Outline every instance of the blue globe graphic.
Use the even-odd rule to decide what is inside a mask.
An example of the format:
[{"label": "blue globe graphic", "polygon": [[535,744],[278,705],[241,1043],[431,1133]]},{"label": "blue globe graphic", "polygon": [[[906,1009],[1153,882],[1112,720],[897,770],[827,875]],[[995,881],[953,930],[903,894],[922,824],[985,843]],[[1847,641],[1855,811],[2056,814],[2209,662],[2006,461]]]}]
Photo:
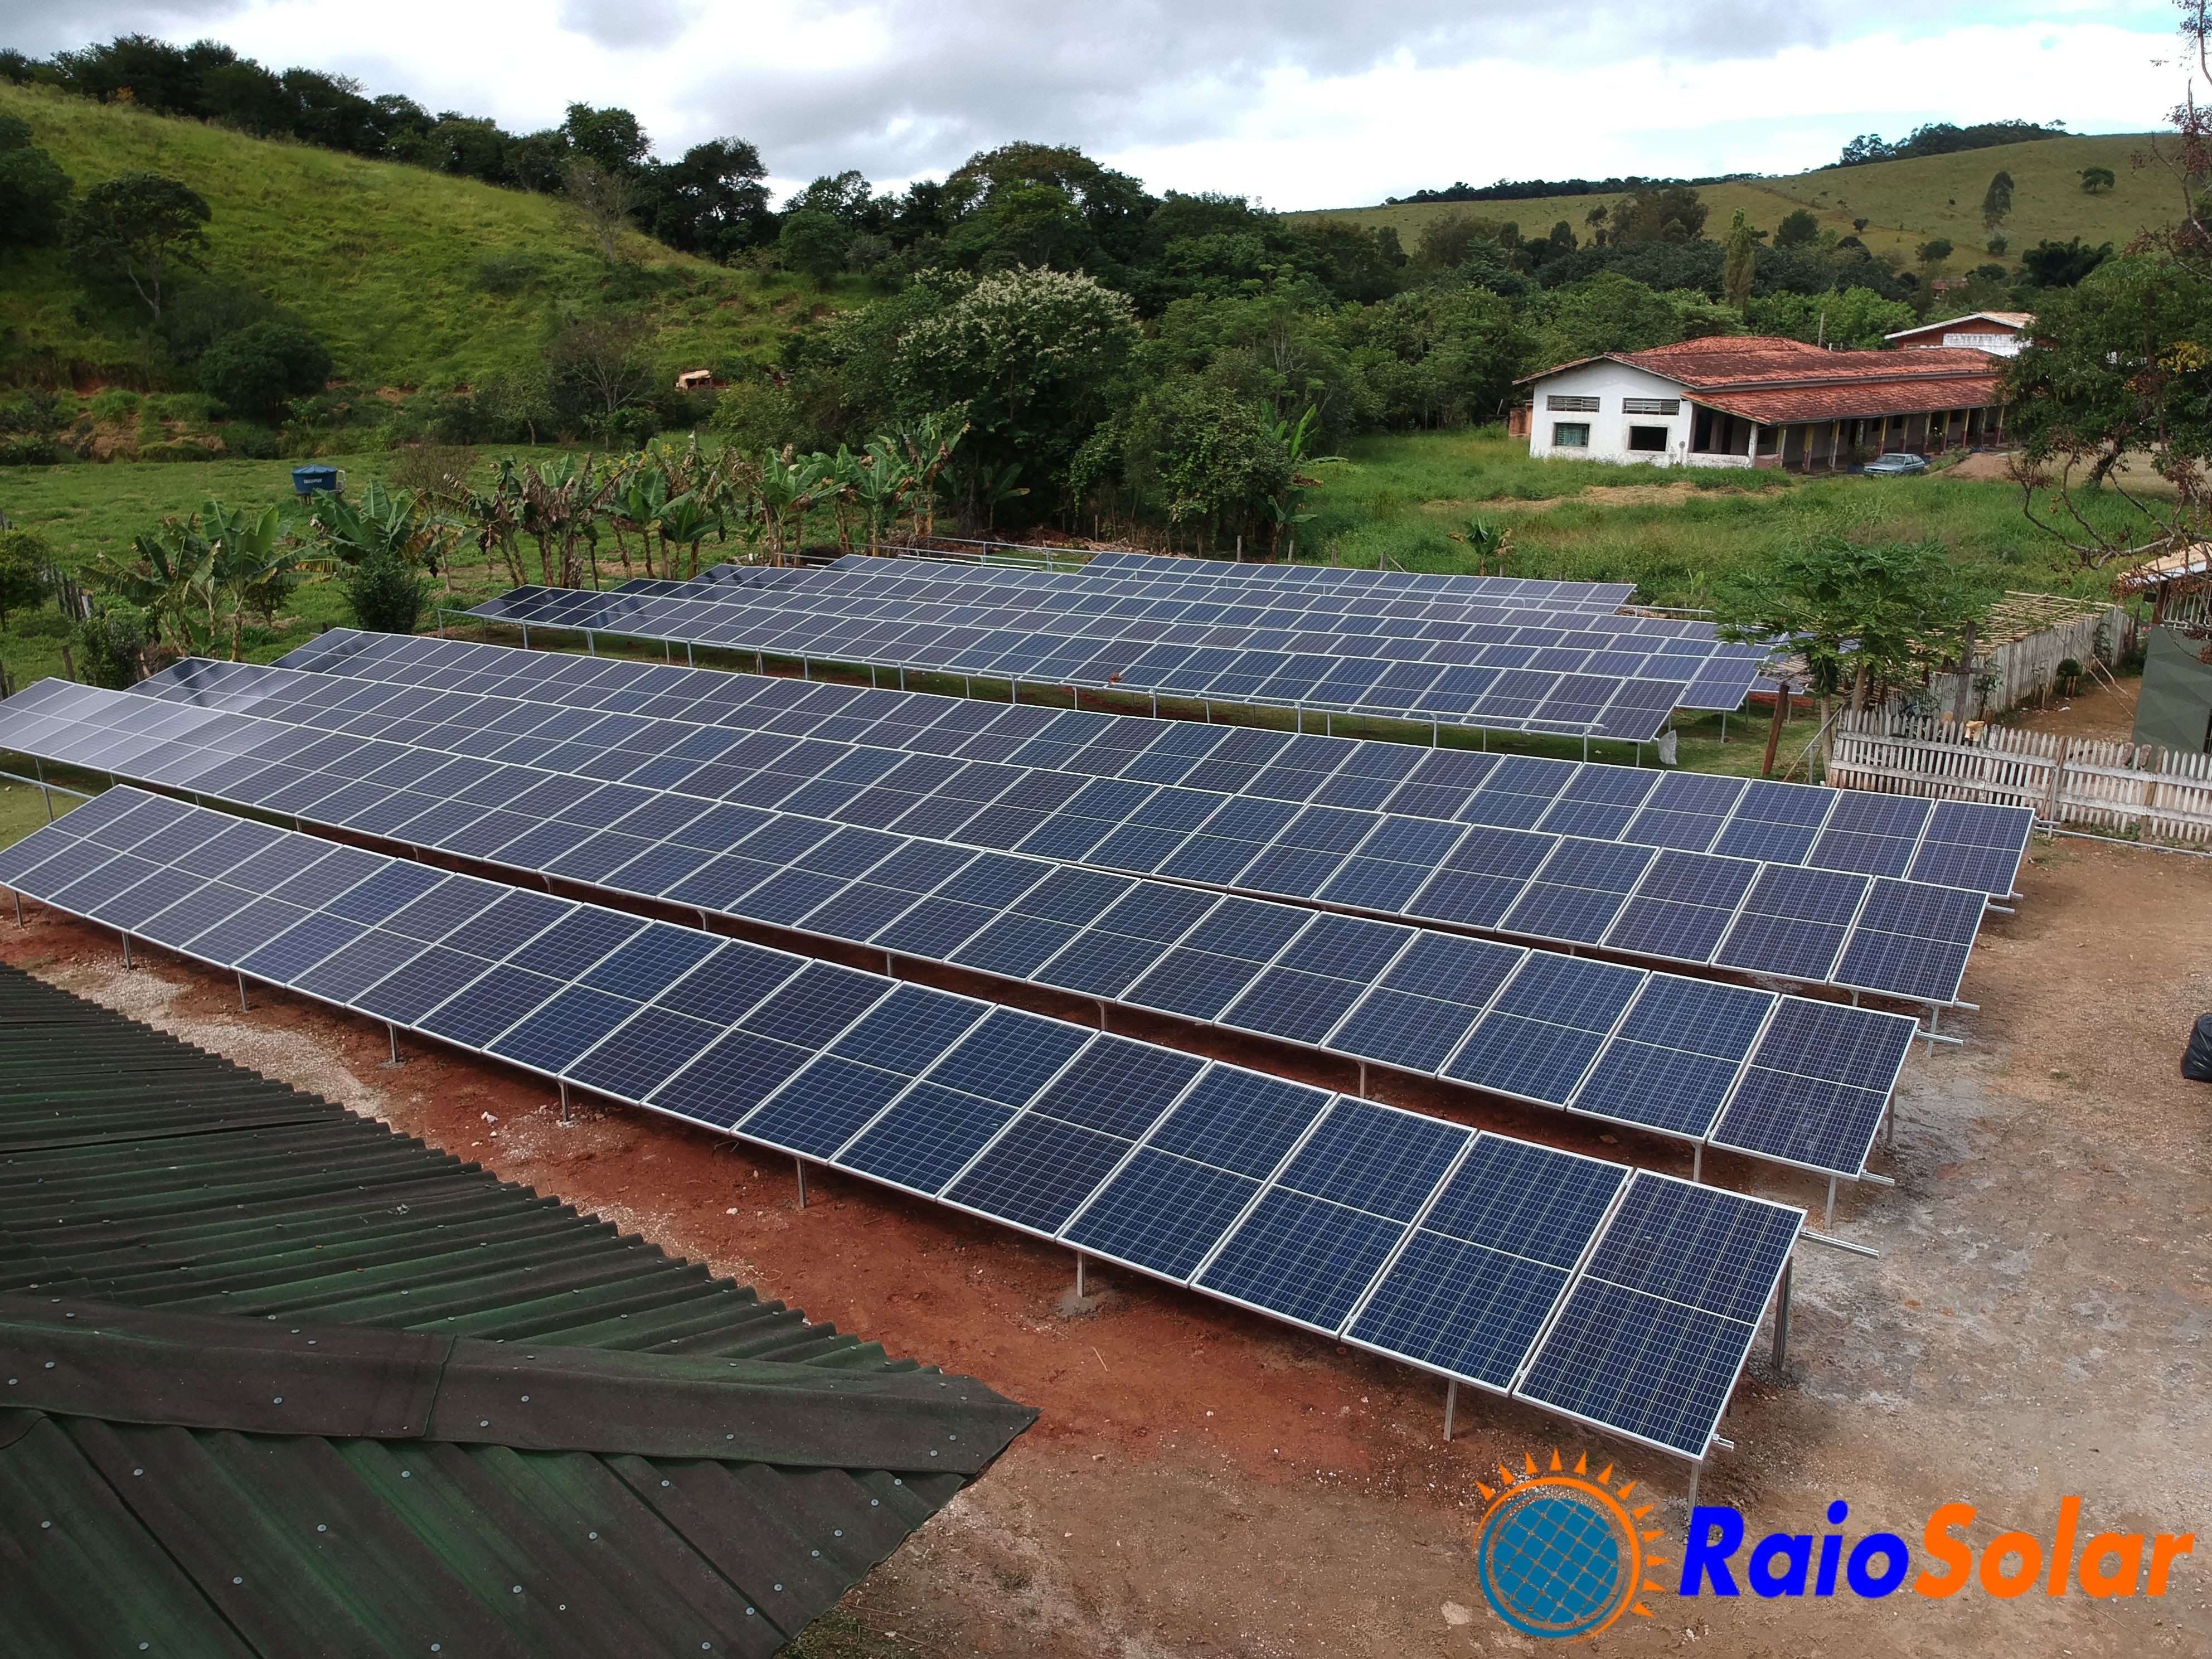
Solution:
[{"label": "blue globe graphic", "polygon": [[1537,1486],[1510,1497],[1493,1512],[1481,1535],[1478,1553],[1480,1580],[1486,1597],[1503,1619],[1527,1634],[1551,1638],[1571,1637],[1589,1630],[1605,1620],[1619,1601],[1625,1560],[1618,1522],[1595,1499],[1571,1487]]}]

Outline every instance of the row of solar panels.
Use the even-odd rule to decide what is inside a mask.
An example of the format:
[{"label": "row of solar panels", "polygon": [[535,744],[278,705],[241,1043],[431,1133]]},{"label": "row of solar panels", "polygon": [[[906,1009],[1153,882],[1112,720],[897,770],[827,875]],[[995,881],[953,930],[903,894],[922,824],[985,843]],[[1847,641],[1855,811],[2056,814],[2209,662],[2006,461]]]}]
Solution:
[{"label": "row of solar panels", "polygon": [[1803,1218],[1798,1210],[1524,1143],[911,984],[345,848],[120,787],[0,853],[0,881],[56,908],[475,1052],[963,1209],[1425,1369],[1692,1458],[1704,1455]]},{"label": "row of solar panels", "polygon": [[[1516,579],[1413,576],[1402,573],[1340,572],[1337,581],[1315,580],[1326,568],[1153,558],[1042,568],[1003,563],[964,564],[930,558],[850,555],[810,571],[799,567],[801,581],[857,575],[964,583],[1045,597],[1056,606],[1073,603],[1096,611],[1095,596],[1310,613],[1355,631],[1377,621],[1469,621],[1507,617],[1530,619],[1531,625],[1595,629],[1648,638],[1711,641],[1717,633],[1713,623],[1622,613],[1620,607],[1630,590],[1624,585],[1518,582]],[[791,575],[758,566],[726,562],[706,574],[705,580],[788,582]],[[1112,614],[1139,614],[1123,605]]]},{"label": "row of solar panels", "polygon": [[[688,583],[654,584],[649,591],[685,591],[706,585],[822,596],[872,596],[947,605],[1011,606],[1064,618],[1114,619],[1249,629],[1281,629],[1332,636],[1568,646],[1704,657],[1738,657],[1756,660],[1766,653],[1751,646],[1721,641],[1712,623],[1617,613],[1611,606],[1407,593],[1376,595],[1276,586],[1261,580],[1212,583],[1160,581],[1121,572],[1048,571],[1001,565],[967,568],[933,561],[852,556],[818,568],[722,563]],[[1530,638],[1516,641],[1514,629],[1531,629]]]},{"label": "row of solar panels", "polygon": [[[150,688],[160,696],[283,717],[332,731],[380,736],[472,757],[512,761],[879,829],[1233,890],[1698,966],[1714,965],[1937,1003],[1954,1001],[1986,902],[1983,894],[1923,884],[1536,832],[1470,826],[1010,765],[754,734],[641,715],[608,715],[418,687],[379,692],[281,668],[212,671],[235,689],[200,691],[173,675]],[[1616,769],[1611,775],[1638,781],[1653,775]]]},{"label": "row of solar panels", "polygon": [[919,671],[1048,687],[1111,688],[1148,695],[1492,730],[1645,742],[1656,737],[1686,694],[1686,682],[1225,648],[1170,646],[899,620],[876,621],[799,615],[773,607],[708,599],[524,587],[475,607],[468,614],[524,628],[610,635],[797,659]]},{"label": "row of solar panels", "polygon": [[[1428,750],[1405,744],[1115,715],[787,678],[733,678],[716,671],[556,655],[431,638],[334,629],[293,651],[280,665],[416,685],[811,738],[1311,805],[1540,831],[1893,877],[2008,896],[2034,820],[2030,809],[1828,789],[1808,785],[1461,750]],[[196,688],[254,687],[260,683],[245,665],[205,664],[180,671]]]},{"label": "row of solar panels", "polygon": [[710,598],[809,618],[833,618],[874,640],[896,623],[1120,644],[1126,684],[1146,683],[1160,671],[1257,653],[1280,653],[1292,665],[1285,674],[1341,673],[1344,660],[1376,659],[1403,665],[1409,675],[1420,664],[1630,678],[1682,684],[1675,706],[1736,708],[1756,679],[1765,650],[1718,641],[1710,623],[1413,601],[1340,611],[1338,602],[1304,595],[1295,601],[1146,596],[1121,583],[1004,568],[938,576],[926,562],[872,560],[857,568],[817,569],[725,565],[693,581],[631,580],[617,592],[672,599]]},{"label": "row of solar panels", "polygon": [[1633,583],[1582,583],[1544,579],[1458,575],[1313,565],[1285,565],[1176,557],[1135,552],[1105,551],[1093,554],[1081,568],[1085,574],[1110,574],[1129,580],[1250,584],[1379,596],[1413,595],[1532,602],[1559,607],[1613,611],[1633,598]]},{"label": "row of solar panels", "polygon": [[1917,1025],[1910,1018],[1127,877],[496,762],[447,758],[420,747],[77,687],[24,693],[44,714],[0,706],[0,740],[48,758],[539,878],[550,878],[1205,1023],[1834,1175],[1859,1175]]}]

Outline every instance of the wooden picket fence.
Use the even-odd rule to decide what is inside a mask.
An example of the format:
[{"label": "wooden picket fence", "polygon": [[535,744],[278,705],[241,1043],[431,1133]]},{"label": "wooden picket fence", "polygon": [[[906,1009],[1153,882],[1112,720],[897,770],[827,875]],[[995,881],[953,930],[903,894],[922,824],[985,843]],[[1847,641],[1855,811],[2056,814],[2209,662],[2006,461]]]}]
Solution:
[{"label": "wooden picket fence", "polygon": [[1990,726],[1959,733],[1948,721],[1877,710],[1838,716],[1831,781],[1838,787],[2028,806],[2047,823],[2083,824],[2148,839],[2212,842],[2212,757],[2127,743],[2081,740]]}]

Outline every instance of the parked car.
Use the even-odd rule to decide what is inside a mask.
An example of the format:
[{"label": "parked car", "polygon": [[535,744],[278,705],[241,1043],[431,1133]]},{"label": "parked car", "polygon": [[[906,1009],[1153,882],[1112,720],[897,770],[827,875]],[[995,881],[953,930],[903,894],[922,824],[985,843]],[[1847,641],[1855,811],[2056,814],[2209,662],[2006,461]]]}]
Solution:
[{"label": "parked car", "polygon": [[1929,464],[1924,457],[1907,453],[1893,453],[1881,454],[1862,469],[1867,474],[1884,476],[1902,476],[1926,471]]}]

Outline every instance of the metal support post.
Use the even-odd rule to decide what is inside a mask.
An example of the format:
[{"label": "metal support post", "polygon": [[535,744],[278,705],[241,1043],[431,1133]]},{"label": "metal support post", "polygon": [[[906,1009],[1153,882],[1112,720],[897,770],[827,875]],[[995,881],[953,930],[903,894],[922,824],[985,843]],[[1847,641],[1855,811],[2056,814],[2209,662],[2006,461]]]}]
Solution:
[{"label": "metal support post", "polygon": [[396,1025],[387,1025],[390,1042],[391,1063],[395,1066],[402,1064],[398,1040]]},{"label": "metal support post", "polygon": [[1826,1206],[1824,1230],[1832,1230],[1833,1212],[1837,1188],[1837,1177],[1832,1175],[1829,1178],[1826,1201]]},{"label": "metal support post", "polygon": [[561,1121],[565,1125],[571,1121],[571,1106],[568,1083],[564,1079],[559,1082],[559,1092],[561,1113]]},{"label": "metal support post", "polygon": [[1704,1459],[1692,1460],[1687,1498],[1688,1508],[1693,1515],[1698,1504],[1698,1489]]},{"label": "metal support post", "polygon": [[21,903],[21,896],[20,892],[16,892],[13,895],[17,924],[20,929],[25,926]]},{"label": "metal support post", "polygon": [[1897,1106],[1893,1097],[1888,1103],[1884,1115],[1884,1138],[1886,1148],[1893,1152],[1895,1137]]},{"label": "metal support post", "polygon": [[1457,1384],[1455,1379],[1448,1379],[1444,1418],[1443,1439],[1449,1443],[1454,1436]]},{"label": "metal support post", "polygon": [[694,666],[693,650],[692,643],[686,641],[686,653],[687,668]]},{"label": "metal support post", "polygon": [[664,643],[665,660],[669,663],[672,664],[672,641],[665,640]]},{"label": "metal support post", "polygon": [[530,648],[528,629],[526,624],[521,624],[522,647],[526,650]]},{"label": "metal support post", "polygon": [[1702,1179],[1702,1158],[1703,1142],[1693,1143],[1693,1183],[1701,1184]]},{"label": "metal support post", "polygon": [[1372,1096],[1369,1093],[1367,1064],[1364,1060],[1359,1060],[1358,1065],[1358,1085],[1359,1094],[1362,1098],[1372,1099]]},{"label": "metal support post", "polygon": [[134,964],[130,935],[125,932],[121,934],[124,960],[126,969],[133,968]]},{"label": "metal support post", "polygon": [[591,630],[586,630],[585,634],[587,646],[587,654],[595,657],[596,653],[596,643],[595,635]]},{"label": "metal support post", "polygon": [[1085,1299],[1087,1296],[1086,1269],[1086,1257],[1083,1252],[1078,1251],[1075,1255],[1076,1264],[1076,1296],[1079,1300]]},{"label": "metal support post", "polygon": [[803,1210],[806,1207],[808,1200],[805,1161],[794,1158],[797,1175],[797,1207]]},{"label": "metal support post", "polygon": [[237,970],[236,976],[241,1009],[241,1012],[251,1012],[245,977],[241,970]]},{"label": "metal support post", "polygon": [[1786,1364],[1789,1346],[1794,1268],[1794,1259],[1785,1260],[1778,1292],[1773,1346],[1773,1364],[1778,1371]]}]

